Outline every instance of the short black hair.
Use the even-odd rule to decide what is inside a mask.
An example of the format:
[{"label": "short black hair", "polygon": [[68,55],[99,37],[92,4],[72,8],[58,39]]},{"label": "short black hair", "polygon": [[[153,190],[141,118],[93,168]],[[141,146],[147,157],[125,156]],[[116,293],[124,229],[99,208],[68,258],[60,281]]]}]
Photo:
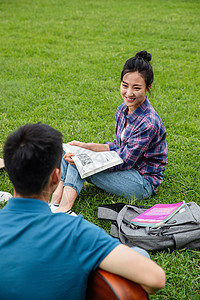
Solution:
[{"label": "short black hair", "polygon": [[132,72],[136,72],[136,71],[141,74],[141,75],[144,79],[146,84],[146,88],[148,88],[150,84],[154,83],[153,82],[154,76],[152,67],[150,63],[152,57],[151,54],[144,50],[143,51],[137,52],[135,56],[133,57],[132,57],[125,62],[123,69],[121,73],[121,81],[123,80],[123,76],[127,73]]},{"label": "short black hair", "polygon": [[4,158],[5,168],[12,183],[16,191],[23,196],[27,195],[28,196],[41,193],[48,181],[50,175],[54,168],[60,168],[60,164],[63,150],[62,145],[62,135],[60,132],[45,124],[37,123],[35,124],[27,124],[21,127],[9,135],[4,146]]}]

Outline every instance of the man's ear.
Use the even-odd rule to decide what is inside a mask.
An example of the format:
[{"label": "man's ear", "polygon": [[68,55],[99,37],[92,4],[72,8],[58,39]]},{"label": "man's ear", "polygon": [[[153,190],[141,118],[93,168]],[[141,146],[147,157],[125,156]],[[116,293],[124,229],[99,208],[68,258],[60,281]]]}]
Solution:
[{"label": "man's ear", "polygon": [[14,189],[13,196],[16,197],[17,197],[17,194],[15,188]]},{"label": "man's ear", "polygon": [[152,86],[152,83],[148,86],[147,91],[151,91],[150,90]]},{"label": "man's ear", "polygon": [[51,178],[52,184],[57,185],[58,184],[60,180],[61,172],[59,168],[55,168],[52,172],[51,174]]}]

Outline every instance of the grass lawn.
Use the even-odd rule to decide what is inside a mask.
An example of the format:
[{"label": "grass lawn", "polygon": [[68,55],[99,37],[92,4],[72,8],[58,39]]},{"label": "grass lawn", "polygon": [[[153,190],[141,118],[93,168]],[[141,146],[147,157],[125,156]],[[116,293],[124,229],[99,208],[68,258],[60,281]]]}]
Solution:
[{"label": "grass lawn", "polygon": [[[114,120],[117,107],[122,101],[119,93],[120,75],[124,62],[138,51],[145,49],[151,53],[153,58],[152,63],[155,75],[155,80],[149,97],[152,104],[161,117],[167,130],[167,138],[169,154],[168,163],[164,176],[164,180],[156,196],[140,204],[172,203],[184,200],[187,202],[194,201],[200,205],[200,91],[199,45],[200,39],[200,4],[199,0],[91,0],[26,0],[10,1],[1,0],[0,5],[0,151],[0,158],[6,136],[18,127],[28,122],[41,122],[46,123],[61,131],[65,142],[75,139],[87,142],[101,142],[112,141],[114,137]],[[167,277],[166,287],[149,299],[200,299],[200,251],[182,249],[178,251],[163,251],[150,253],[152,258],[165,269]],[[100,191],[91,185],[86,183],[74,206],[74,211],[103,228],[108,232],[111,224],[97,220],[97,207],[102,203],[129,202],[122,198],[112,196]],[[12,186],[4,170],[0,170],[0,190],[13,192]]]}]

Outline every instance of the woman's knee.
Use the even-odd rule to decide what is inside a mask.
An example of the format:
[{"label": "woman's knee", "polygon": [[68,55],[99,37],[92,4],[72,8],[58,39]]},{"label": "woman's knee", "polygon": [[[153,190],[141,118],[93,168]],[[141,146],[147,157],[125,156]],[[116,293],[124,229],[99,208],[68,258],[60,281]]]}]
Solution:
[{"label": "woman's knee", "polygon": [[62,158],[61,163],[61,181],[65,181],[67,171],[68,167],[68,162],[63,159],[65,158]]}]

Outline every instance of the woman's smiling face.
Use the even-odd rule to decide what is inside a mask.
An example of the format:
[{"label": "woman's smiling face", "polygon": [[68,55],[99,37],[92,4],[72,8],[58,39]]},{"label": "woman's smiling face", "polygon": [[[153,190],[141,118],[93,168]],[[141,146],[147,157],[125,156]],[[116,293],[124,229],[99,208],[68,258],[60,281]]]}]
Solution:
[{"label": "woman's smiling face", "polygon": [[144,102],[146,98],[146,93],[150,88],[150,86],[147,90],[146,85],[144,78],[137,71],[135,72],[129,72],[124,75],[122,81],[121,80],[120,92],[125,104],[127,105],[128,109],[128,114],[132,112]]}]

